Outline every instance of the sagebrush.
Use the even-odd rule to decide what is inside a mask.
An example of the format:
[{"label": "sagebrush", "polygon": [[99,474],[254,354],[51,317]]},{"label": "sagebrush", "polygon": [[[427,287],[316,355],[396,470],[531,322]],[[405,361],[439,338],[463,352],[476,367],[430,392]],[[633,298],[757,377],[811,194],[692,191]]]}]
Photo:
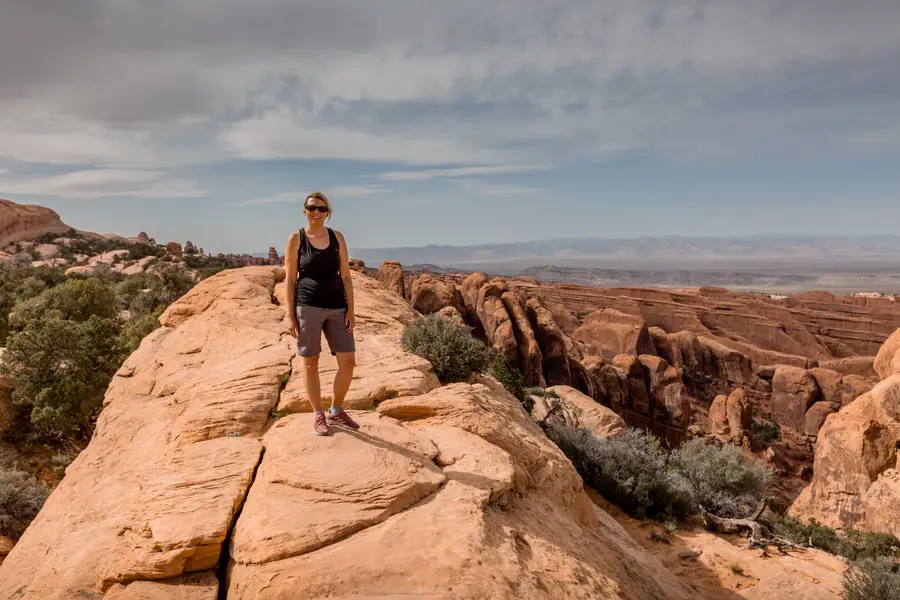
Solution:
[{"label": "sagebrush", "polygon": [[402,346],[406,351],[424,358],[430,362],[434,372],[442,384],[466,380],[475,372],[484,370],[490,358],[490,350],[484,343],[473,337],[469,327],[436,313],[433,313],[416,319],[405,327],[402,336]]},{"label": "sagebrush", "polygon": [[682,518],[697,512],[700,506],[717,515],[725,517],[744,517],[761,502],[769,484],[770,476],[765,467],[757,461],[745,458],[735,448],[709,445],[698,439],[688,442],[671,454],[667,453],[655,435],[633,427],[608,438],[599,438],[589,430],[545,423],[544,428],[548,435],[566,454],[587,483],[631,515],[639,517]]},{"label": "sagebrush", "polygon": [[886,557],[881,557],[873,559],[865,559],[852,565],[845,574],[843,582],[844,593],[843,600],[895,600],[900,599],[900,565],[896,560]]},{"label": "sagebrush", "polygon": [[834,529],[821,524],[814,519],[810,519],[805,523],[793,517],[783,516],[778,519],[773,528],[777,534],[798,544],[816,548],[845,558],[851,561],[860,561],[881,557],[900,558],[900,538],[887,533],[864,532],[852,529],[840,534]]},{"label": "sagebrush", "polygon": [[0,468],[0,536],[6,536],[15,540],[19,538],[41,509],[49,493],[47,488],[21,471]]},{"label": "sagebrush", "polygon": [[731,445],[710,445],[700,438],[695,438],[686,442],[673,452],[669,459],[669,465],[681,475],[690,485],[695,511],[701,507],[718,516],[733,518],[744,518],[750,515],[763,499],[771,479],[771,473],[761,462],[744,458],[739,448]]},{"label": "sagebrush", "polygon": [[632,428],[608,438],[598,438],[589,430],[551,424],[547,422],[543,425],[548,435],[569,458],[586,483],[629,513],[640,518],[659,515],[682,517],[689,515],[692,500],[687,483],[668,467],[666,454],[658,438],[641,430]]}]

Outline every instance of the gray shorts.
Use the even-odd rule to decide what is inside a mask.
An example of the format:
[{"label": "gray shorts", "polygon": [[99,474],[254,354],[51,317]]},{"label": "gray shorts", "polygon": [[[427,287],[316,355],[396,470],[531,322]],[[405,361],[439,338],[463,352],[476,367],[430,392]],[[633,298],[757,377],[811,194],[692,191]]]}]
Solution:
[{"label": "gray shorts", "polygon": [[347,309],[322,308],[308,305],[297,305],[295,309],[299,326],[298,330],[297,345],[298,352],[301,356],[308,357],[317,356],[321,351],[321,338],[324,332],[331,354],[342,352],[355,352],[355,343],[353,333],[346,328],[346,317]]}]

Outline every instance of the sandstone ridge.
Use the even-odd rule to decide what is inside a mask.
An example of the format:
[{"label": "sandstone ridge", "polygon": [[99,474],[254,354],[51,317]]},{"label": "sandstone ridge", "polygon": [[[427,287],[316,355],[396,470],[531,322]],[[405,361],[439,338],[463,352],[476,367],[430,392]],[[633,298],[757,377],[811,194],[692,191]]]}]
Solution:
[{"label": "sandstone ridge", "polygon": [[284,272],[279,267],[248,267],[225,271],[201,282],[162,315],[162,327],[144,339],[111,382],[94,436],[0,568],[0,597],[21,599],[282,598],[356,597],[477,598],[699,598],[698,594],[679,581],[590,500],[577,473],[513,397],[491,378],[440,387],[427,364],[401,354],[396,332],[417,313],[374,279],[355,271],[361,380],[355,403],[370,402],[369,410],[359,410],[360,432],[337,430],[324,439],[312,435],[309,415],[275,412],[289,390],[298,395],[292,346],[282,305]]},{"label": "sandstone ridge", "polygon": [[60,220],[60,215],[51,209],[36,205],[17,204],[8,200],[0,199],[0,249],[12,243],[35,238],[44,233],[65,233],[71,228]]}]

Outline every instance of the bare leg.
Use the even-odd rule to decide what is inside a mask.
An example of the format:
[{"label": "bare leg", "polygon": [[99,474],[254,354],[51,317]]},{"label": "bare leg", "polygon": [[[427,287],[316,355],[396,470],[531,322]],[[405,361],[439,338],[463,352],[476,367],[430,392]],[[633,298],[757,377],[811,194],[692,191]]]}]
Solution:
[{"label": "bare leg", "polygon": [[305,382],[307,394],[310,403],[315,411],[322,411],[322,404],[318,366],[318,355],[311,357],[303,357],[305,370]]},{"label": "bare leg", "polygon": [[333,388],[333,400],[332,405],[338,408],[342,406],[343,402],[351,383],[355,364],[355,352],[337,352],[336,356],[338,364],[338,370],[335,376]]}]

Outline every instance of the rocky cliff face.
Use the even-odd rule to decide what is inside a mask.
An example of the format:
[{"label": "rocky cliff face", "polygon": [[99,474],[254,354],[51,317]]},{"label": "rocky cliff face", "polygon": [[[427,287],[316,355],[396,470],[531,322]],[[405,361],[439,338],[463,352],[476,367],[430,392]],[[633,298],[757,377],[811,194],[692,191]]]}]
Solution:
[{"label": "rocky cliff face", "polygon": [[[752,442],[754,424],[779,428],[779,440],[772,443],[771,461],[781,475],[808,477],[818,432],[827,417],[872,388],[878,380],[874,358],[884,340],[900,325],[900,303],[891,298],[842,297],[816,292],[781,298],[709,288],[670,290],[642,288],[595,288],[564,284],[544,284],[528,278],[490,278],[483,274],[406,274],[401,285],[390,285],[421,312],[454,311],[491,346],[518,365],[529,385],[568,385],[622,414],[628,424],[650,428],[674,446],[690,435],[713,434],[762,452],[764,448]],[[397,263],[391,262],[379,269],[381,281],[399,282]],[[738,393],[741,401],[731,401],[732,420],[727,420],[727,399]]]},{"label": "rocky cliff face", "polygon": [[313,437],[309,415],[273,413],[299,387],[282,299],[283,271],[275,266],[225,271],[200,283],[162,315],[163,327],[148,336],[113,378],[91,445],[68,468],[65,478],[0,568],[0,597],[25,599],[282,598],[373,597],[462,598],[576,598],[683,599],[700,597],[633,541],[621,527],[591,503],[574,468],[502,386],[489,378],[439,387],[428,364],[398,355],[396,331],[416,315],[410,306],[365,275],[354,270],[360,367],[359,396],[353,403],[376,402],[372,410],[358,412],[360,432],[337,430],[327,437]]},{"label": "rocky cliff face", "polygon": [[900,328],[883,346],[875,362],[882,380],[872,389],[837,412],[826,417],[820,430],[816,447],[812,482],[801,494],[791,508],[792,514],[803,519],[814,518],[827,525],[838,528],[852,527],[868,531],[887,532],[900,536],[900,424]]},{"label": "rocky cliff face", "polygon": [[43,206],[18,204],[8,200],[0,199],[0,249],[19,241],[33,239],[44,233],[65,233],[71,228],[60,220],[60,216],[54,211]]}]

